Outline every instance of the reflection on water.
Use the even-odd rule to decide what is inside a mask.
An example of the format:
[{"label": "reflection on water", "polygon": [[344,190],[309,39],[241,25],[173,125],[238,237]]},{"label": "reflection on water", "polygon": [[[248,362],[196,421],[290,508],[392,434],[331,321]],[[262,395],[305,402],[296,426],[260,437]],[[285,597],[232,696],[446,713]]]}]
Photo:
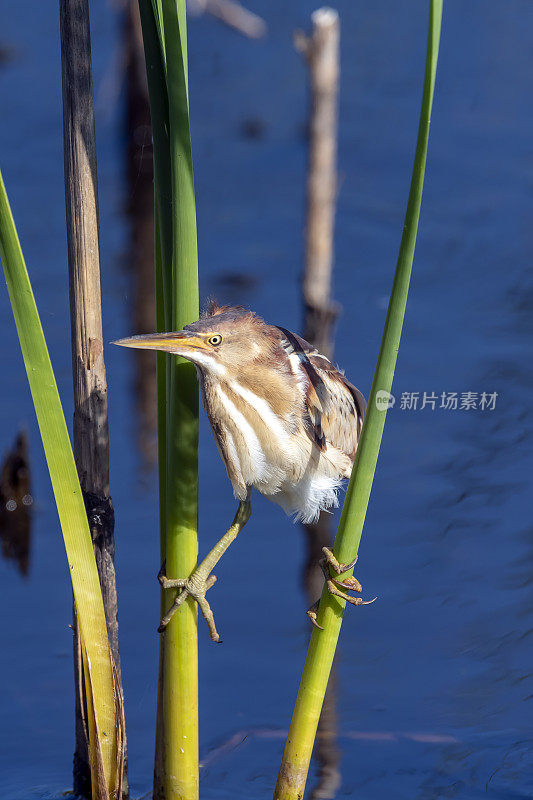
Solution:
[{"label": "reflection on water", "polygon": [[221,272],[215,279],[213,283],[216,290],[216,297],[220,300],[220,304],[239,305],[250,305],[252,294],[257,287],[258,281],[257,276],[255,276],[241,272]]},{"label": "reflection on water", "polygon": [[313,756],[317,763],[317,775],[316,780],[311,790],[310,795],[313,800],[330,800],[335,797],[342,782],[342,777],[340,769],[341,754],[338,739],[338,717],[337,713],[338,691],[338,684],[336,672],[336,661],[334,661],[329,679],[319,722]]},{"label": "reflection on water", "polygon": [[[337,742],[338,729],[337,722],[337,706],[338,684],[336,677],[336,661],[334,661],[318,726],[314,755],[318,763],[317,783],[310,794],[314,800],[324,800],[334,797],[341,782],[340,766],[340,754]],[[302,526],[306,536],[306,557],[302,577],[308,606],[313,605],[320,596],[324,585],[324,577],[318,561],[323,557],[322,548],[331,545],[333,538],[331,528],[331,515],[323,512],[316,523]]]},{"label": "reflection on water", "polygon": [[31,508],[33,501],[31,490],[27,435],[22,431],[17,437],[12,447],[4,456],[0,469],[0,537],[2,545],[1,551],[4,559],[14,562],[22,576],[27,577],[29,573],[31,541]]}]

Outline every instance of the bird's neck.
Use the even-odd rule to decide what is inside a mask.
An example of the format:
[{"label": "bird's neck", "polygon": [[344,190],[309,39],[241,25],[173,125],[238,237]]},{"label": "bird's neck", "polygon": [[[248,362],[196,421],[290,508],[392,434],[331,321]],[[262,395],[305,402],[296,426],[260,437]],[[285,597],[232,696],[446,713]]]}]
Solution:
[{"label": "bird's neck", "polygon": [[276,369],[253,363],[233,374],[213,374],[199,367],[197,369],[201,389],[203,405],[211,418],[224,418],[229,407],[235,408],[252,424],[257,421],[257,417],[276,417],[282,423],[288,422],[300,405],[299,388],[296,380],[289,380]]}]

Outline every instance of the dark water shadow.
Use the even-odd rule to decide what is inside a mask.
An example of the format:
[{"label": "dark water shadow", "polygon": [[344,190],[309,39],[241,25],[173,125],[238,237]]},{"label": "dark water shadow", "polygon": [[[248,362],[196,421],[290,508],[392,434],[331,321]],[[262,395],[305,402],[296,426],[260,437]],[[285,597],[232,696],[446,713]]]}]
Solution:
[{"label": "dark water shadow", "polygon": [[0,536],[2,557],[7,561],[13,562],[22,576],[27,579],[30,569],[32,504],[30,467],[27,434],[20,431],[12,446],[4,455],[0,468]]}]

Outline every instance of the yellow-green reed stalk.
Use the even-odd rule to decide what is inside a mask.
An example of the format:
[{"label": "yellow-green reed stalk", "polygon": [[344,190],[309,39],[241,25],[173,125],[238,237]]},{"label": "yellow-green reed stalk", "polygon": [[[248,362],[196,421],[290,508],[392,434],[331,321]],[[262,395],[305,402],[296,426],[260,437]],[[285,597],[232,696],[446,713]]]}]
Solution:
[{"label": "yellow-green reed stalk", "polygon": [[[185,0],[139,0],[149,87],[154,146],[157,324],[160,330],[179,330],[199,317],[196,219],[188,108],[187,43]],[[198,388],[194,366],[183,359],[158,354],[159,449],[162,555],[166,560],[166,575],[170,578],[188,577],[197,564],[198,474]],[[198,797],[198,689],[197,666],[197,609],[194,600],[188,599],[174,616],[161,638],[154,796],[157,800],[193,800]],[[162,607],[165,614],[176,594],[167,590],[163,593]]]},{"label": "yellow-green reed stalk", "polygon": [[0,172],[0,253],[23,356],[53,488],[65,545],[81,634],[89,728],[92,793],[93,800],[108,800],[121,796],[123,760],[123,720],[122,699],[118,696],[95,557],[84,504],[70,441],[48,352],[36,305],[2,177]]},{"label": "yellow-green reed stalk", "polygon": [[[442,0],[430,0],[429,30],[425,78],[418,136],[412,179],[399,254],[387,316],[357,455],[333,549],[336,558],[342,563],[350,563],[357,555],[380,447],[387,409],[386,403],[376,404],[381,397],[386,399],[391,390],[404,317],[414,253],[420,211],[438,54],[442,13]],[[274,794],[275,800],[302,800],[320,713],[341,626],[345,603],[324,590],[320,602],[317,621],[324,630],[313,630],[293,715]]]}]

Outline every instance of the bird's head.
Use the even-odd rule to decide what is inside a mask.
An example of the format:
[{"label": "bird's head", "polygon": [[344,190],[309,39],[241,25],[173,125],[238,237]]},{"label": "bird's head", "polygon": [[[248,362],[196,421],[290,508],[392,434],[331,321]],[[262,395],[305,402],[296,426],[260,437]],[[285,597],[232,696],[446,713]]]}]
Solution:
[{"label": "bird's head", "polygon": [[114,344],[128,347],[161,351],[184,357],[192,362],[208,374],[221,376],[226,373],[234,373],[253,362],[271,356],[277,340],[272,335],[270,327],[252,312],[240,307],[220,307],[213,302],[206,313],[197,321],[176,332],[141,335],[118,340]]}]

